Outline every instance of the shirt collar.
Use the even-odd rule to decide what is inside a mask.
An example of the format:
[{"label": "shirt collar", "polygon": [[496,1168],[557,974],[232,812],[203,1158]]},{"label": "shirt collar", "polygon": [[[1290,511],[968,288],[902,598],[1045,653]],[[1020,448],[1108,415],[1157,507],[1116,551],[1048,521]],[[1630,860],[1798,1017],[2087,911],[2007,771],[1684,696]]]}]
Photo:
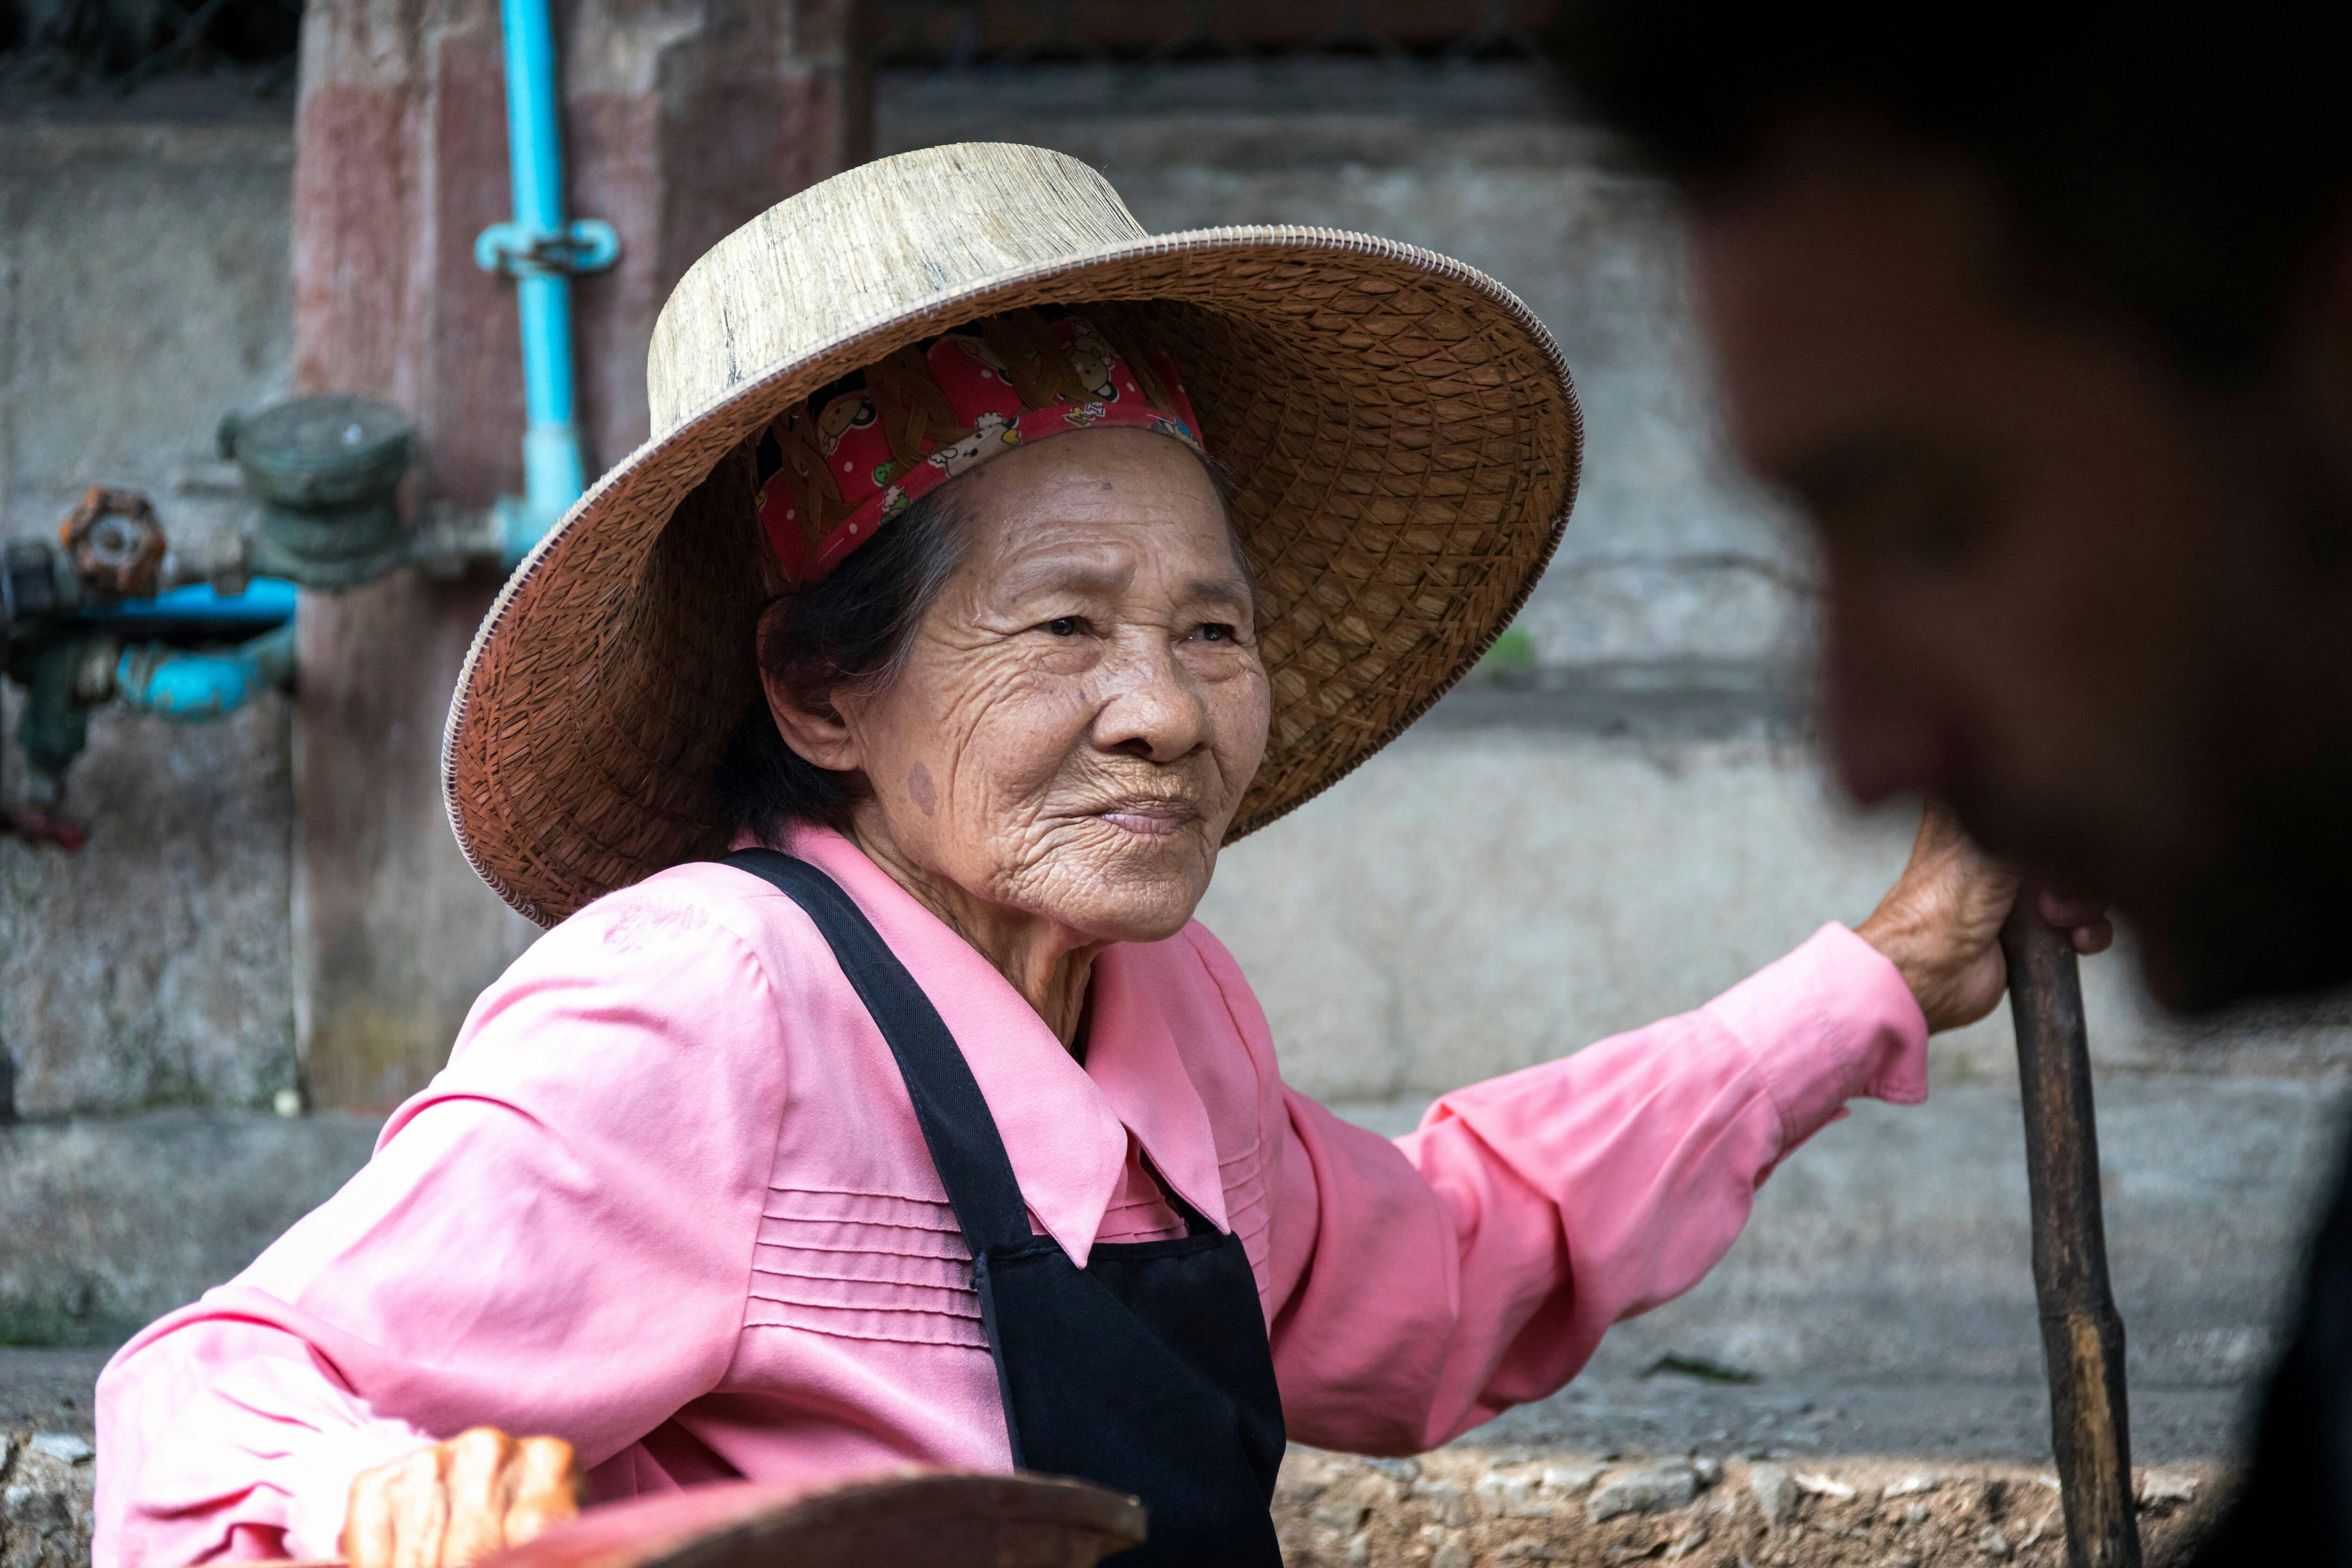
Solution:
[{"label": "shirt collar", "polygon": [[1106,1211],[1122,1186],[1130,1129],[1163,1180],[1221,1229],[1229,1228],[1208,1113],[1136,958],[1150,949],[1115,945],[1097,957],[1093,973],[1087,1065],[1082,1068],[1003,976],[846,838],[828,829],[805,828],[793,834],[788,850],[830,874],[856,902],[929,998],[961,1050],[999,1130],[1024,1201],[1036,1220],[1079,1268],[1085,1267]]},{"label": "shirt collar", "polygon": [[1093,967],[1086,1071],[1142,1146],[1160,1178],[1220,1230],[1229,1229],[1221,1173],[1209,1113],[1154,992],[1165,975],[1155,950],[1164,945],[1117,944],[1100,953]]}]

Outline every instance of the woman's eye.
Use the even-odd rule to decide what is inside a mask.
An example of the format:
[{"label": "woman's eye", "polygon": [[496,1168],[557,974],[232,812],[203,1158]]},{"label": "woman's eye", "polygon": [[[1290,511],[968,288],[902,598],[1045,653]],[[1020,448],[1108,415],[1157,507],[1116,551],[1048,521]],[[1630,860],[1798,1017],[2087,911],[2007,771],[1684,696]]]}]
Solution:
[{"label": "woman's eye", "polygon": [[1232,623],[1207,622],[1198,628],[1197,633],[1202,641],[1231,643],[1237,640],[1237,631]]},{"label": "woman's eye", "polygon": [[1054,619],[1045,623],[1044,629],[1053,635],[1058,637],[1068,637],[1076,635],[1081,629],[1083,623],[1078,617],[1066,616]]}]

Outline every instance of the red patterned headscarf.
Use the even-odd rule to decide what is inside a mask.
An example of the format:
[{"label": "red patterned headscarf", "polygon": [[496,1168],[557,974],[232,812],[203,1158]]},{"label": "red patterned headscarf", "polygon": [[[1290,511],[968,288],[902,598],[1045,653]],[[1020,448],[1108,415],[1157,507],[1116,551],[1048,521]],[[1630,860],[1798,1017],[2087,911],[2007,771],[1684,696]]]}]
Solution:
[{"label": "red patterned headscarf", "polygon": [[1202,450],[1198,422],[1173,369],[1162,359],[1122,351],[1087,318],[1072,314],[1050,322],[1034,310],[1022,309],[980,321],[893,355],[792,408],[773,421],[761,445],[764,477],[758,500],[763,527],[791,582],[814,584],[911,503],[936,486],[1019,444],[1080,429],[1113,425],[1152,430]]}]

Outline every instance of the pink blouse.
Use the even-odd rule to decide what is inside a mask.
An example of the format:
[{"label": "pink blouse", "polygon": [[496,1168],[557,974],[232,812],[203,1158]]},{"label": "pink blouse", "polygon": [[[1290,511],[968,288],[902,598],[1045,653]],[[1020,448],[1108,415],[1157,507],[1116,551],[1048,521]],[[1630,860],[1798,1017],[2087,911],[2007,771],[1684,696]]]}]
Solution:
[{"label": "pink blouse", "polygon": [[[331,1553],[354,1472],[478,1423],[570,1439],[603,1500],[725,1478],[813,1480],[906,1463],[1005,1469],[1008,1442],[964,1249],[888,1049],[806,915],[770,885],[731,868],[691,863],[606,897],[548,934],[477,1002],[446,1070],[389,1120],[371,1163],[234,1281],[151,1326],[115,1355],[100,1382],[96,1568]],[[1113,946],[1097,959],[1083,1066],[988,964],[839,835],[808,831],[793,847],[844,884],[921,984],[971,1061],[1037,1226],[1083,1265],[1093,1244],[1181,1234],[1138,1156],[1213,1221],[1240,1235],[1257,1280],[1293,1440],[1376,1454],[1421,1451],[1570,1379],[1611,1324],[1690,1288],[1734,1241],[1763,1176],[1857,1094],[1914,1103],[1925,1098],[1925,1021],[1891,964],[1837,925],[1701,1009],[1441,1099],[1417,1132],[1393,1142],[1345,1123],[1283,1084],[1265,1017],[1230,955],[1198,924],[1159,944]]]}]

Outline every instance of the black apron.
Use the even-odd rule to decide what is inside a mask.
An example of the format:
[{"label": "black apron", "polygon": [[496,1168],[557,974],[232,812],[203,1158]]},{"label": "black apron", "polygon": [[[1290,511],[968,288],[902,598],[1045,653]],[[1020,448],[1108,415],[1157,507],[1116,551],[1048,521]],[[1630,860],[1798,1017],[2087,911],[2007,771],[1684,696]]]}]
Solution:
[{"label": "black apron", "polygon": [[772,850],[745,850],[723,862],[765,879],[802,905],[823,935],[894,1053],[936,1168],[972,1257],[974,1281],[1002,1394],[1013,1464],[1020,1469],[1080,1478],[1140,1497],[1148,1510],[1149,1542],[1110,1560],[1121,1568],[1171,1565],[1280,1568],[1269,1504],[1286,1437],[1255,1279],[1237,1235],[1223,1234],[1171,1188],[1162,1191],[1187,1225],[1184,1239],[1095,1246],[1080,1270],[1051,1237],[1035,1235],[997,1128],[962,1053],[928,998],[847,894],[818,868]]}]

